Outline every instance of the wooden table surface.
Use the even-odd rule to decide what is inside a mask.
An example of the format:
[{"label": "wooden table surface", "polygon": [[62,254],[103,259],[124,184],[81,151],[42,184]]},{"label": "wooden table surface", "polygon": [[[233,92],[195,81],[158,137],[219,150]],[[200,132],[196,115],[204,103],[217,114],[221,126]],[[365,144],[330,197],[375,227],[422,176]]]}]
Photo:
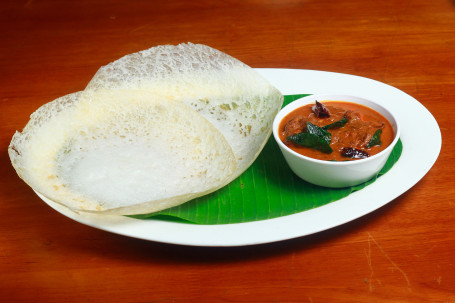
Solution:
[{"label": "wooden table surface", "polygon": [[[0,299],[4,302],[455,302],[455,199],[454,165],[455,141],[452,133],[455,104],[455,0],[375,1],[358,0],[170,1],[86,1],[8,0],[0,2]],[[15,130],[21,130],[32,112],[41,105],[63,95],[83,89],[99,67],[127,54],[161,44],[176,44],[187,41],[206,44],[223,51],[254,67],[292,68],[331,71],[367,77],[392,85],[414,97],[430,111],[438,122],[443,138],[442,150],[433,168],[413,188],[382,208],[353,222],[313,235],[276,243],[253,246],[222,248],[188,247],[134,239],[102,231],[70,220],[44,204],[16,174],[7,155],[7,148]]]}]

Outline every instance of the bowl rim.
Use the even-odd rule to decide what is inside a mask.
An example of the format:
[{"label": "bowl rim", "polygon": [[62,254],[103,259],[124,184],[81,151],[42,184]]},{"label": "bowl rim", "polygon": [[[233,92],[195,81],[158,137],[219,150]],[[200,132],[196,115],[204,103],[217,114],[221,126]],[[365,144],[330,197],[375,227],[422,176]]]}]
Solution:
[{"label": "bowl rim", "polygon": [[[325,93],[323,94],[314,94],[297,99],[283,107],[276,115],[273,122],[273,130],[272,130],[274,138],[280,148],[303,160],[329,166],[355,166],[370,162],[382,157],[384,154],[388,154],[394,148],[400,137],[400,125],[394,114],[386,107],[370,99],[359,96],[333,93]],[[392,122],[390,118],[385,117],[391,124],[396,126],[394,140],[385,149],[378,153],[367,158],[350,161],[332,161],[316,159],[306,156],[294,151],[284,144],[279,137],[278,132],[278,128],[282,119],[288,114],[294,110],[315,101],[317,99],[324,101],[335,101],[355,103],[365,106],[377,111],[369,106],[351,100],[362,100],[374,104],[389,115],[393,120]],[[384,116],[384,114],[380,112],[380,114]],[[350,100],[344,100],[346,99],[352,99]]]}]

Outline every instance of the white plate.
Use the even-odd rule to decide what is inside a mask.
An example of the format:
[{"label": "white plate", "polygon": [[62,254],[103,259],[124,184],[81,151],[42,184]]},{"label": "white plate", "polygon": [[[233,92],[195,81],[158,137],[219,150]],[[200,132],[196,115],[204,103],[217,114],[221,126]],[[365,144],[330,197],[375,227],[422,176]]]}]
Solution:
[{"label": "white plate", "polygon": [[[378,81],[351,75],[319,71],[280,69],[256,69],[284,94],[315,94],[330,93],[354,95],[375,101],[384,105],[393,112],[401,124],[403,151],[400,159],[388,173],[369,186],[344,198],[318,208],[291,215],[268,220],[245,223],[221,225],[200,225],[150,220],[141,220],[120,216],[93,215],[77,214],[40,196],[48,204],[62,214],[78,222],[106,231],[136,238],[167,243],[197,246],[240,246],[274,242],[308,235],[332,228],[358,218],[375,210],[388,203],[415,185],[430,169],[438,157],[441,146],[441,134],[437,123],[429,111],[416,100],[402,91]],[[425,138],[425,149],[421,145],[421,137]]]}]

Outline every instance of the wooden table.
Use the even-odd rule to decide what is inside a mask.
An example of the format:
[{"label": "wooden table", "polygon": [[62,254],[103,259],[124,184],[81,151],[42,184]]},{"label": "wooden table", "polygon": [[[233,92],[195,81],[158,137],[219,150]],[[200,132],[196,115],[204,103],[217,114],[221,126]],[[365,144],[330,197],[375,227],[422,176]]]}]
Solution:
[{"label": "wooden table", "polygon": [[[353,0],[335,1],[324,0],[240,1],[10,1],[0,3],[0,301],[5,302],[429,302],[455,302],[455,203],[453,117],[455,113],[455,2],[450,0],[378,1]],[[188,41],[206,44],[226,52],[253,67],[297,68],[338,72],[368,77],[392,85],[416,98],[433,114],[439,124],[443,139],[441,154],[430,172],[411,189],[381,209],[348,224],[309,236],[281,242],[254,246],[222,248],[189,247],[151,242],[120,236],[83,225],[66,218],[46,205],[17,176],[11,165],[6,151],[14,131],[22,129],[31,113],[41,105],[60,96],[83,89],[98,68],[124,55],[161,44],[175,44]]]}]

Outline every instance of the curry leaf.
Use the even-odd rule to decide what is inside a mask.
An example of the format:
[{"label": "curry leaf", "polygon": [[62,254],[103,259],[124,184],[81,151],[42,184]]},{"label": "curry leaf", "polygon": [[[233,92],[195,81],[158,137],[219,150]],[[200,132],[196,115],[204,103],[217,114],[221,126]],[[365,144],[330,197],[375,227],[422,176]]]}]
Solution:
[{"label": "curry leaf", "polygon": [[342,127],[349,121],[348,118],[347,119],[345,115],[343,118],[338,121],[332,123],[324,126],[322,128],[326,130],[336,128]]},{"label": "curry leaf", "polygon": [[311,123],[312,122],[307,122],[306,129],[307,132],[311,134],[313,134],[322,139],[328,144],[330,144],[331,140],[331,134],[326,130]]},{"label": "curry leaf", "polygon": [[315,149],[320,151],[324,153],[330,153],[333,151],[329,144],[324,138],[311,133],[306,132],[302,132],[302,133],[295,134],[285,138],[296,144],[306,147]]},{"label": "curry leaf", "polygon": [[366,147],[369,148],[378,145],[379,147],[382,143],[380,139],[380,135],[382,134],[382,129],[378,129],[374,134],[373,136],[368,143]]}]

